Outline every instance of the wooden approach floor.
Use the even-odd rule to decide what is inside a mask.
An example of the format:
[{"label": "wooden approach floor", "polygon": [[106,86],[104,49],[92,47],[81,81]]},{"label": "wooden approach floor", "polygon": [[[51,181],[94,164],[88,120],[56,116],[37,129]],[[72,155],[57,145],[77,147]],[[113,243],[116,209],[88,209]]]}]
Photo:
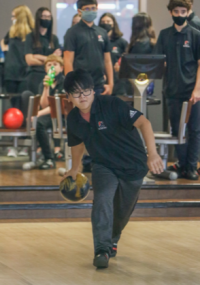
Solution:
[{"label": "wooden approach floor", "polygon": [[[0,163],[0,186],[5,186],[3,187],[12,186],[46,186],[59,185],[61,178],[58,174],[58,168],[62,167],[66,167],[64,162],[59,162],[57,163],[57,167],[56,169],[48,170],[43,170],[43,171],[36,169],[28,171],[23,171],[21,167],[22,163],[18,161],[19,162],[12,162]],[[179,179],[176,181],[172,181],[162,180],[156,181],[156,185],[193,185],[200,184],[200,177],[198,181],[191,181],[184,179]]]},{"label": "wooden approach floor", "polygon": [[0,239],[0,285],[103,285],[103,284],[112,285],[200,285],[200,221],[188,221],[186,222],[130,222],[124,231],[122,238],[119,244],[118,256],[110,261],[110,265],[108,269],[102,270],[97,270],[92,266],[93,254],[93,248],[91,226],[89,222],[81,223],[56,223],[22,224],[1,224]]}]

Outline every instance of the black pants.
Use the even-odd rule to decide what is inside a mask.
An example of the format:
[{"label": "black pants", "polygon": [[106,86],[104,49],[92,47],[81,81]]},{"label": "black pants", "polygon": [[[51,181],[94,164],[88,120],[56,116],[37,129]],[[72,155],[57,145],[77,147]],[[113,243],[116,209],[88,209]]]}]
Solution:
[{"label": "black pants", "polygon": [[[194,105],[193,105],[190,118],[187,127],[187,144],[177,145],[175,147],[180,166],[184,168],[186,168],[186,170],[195,170],[197,169],[197,165],[200,148],[200,102],[199,102]],[[168,99],[168,104],[169,116],[172,129],[172,132],[173,136],[178,136],[180,118],[181,116],[182,105],[184,101],[188,101],[188,99]]]},{"label": "black pants", "polygon": [[[37,120],[36,135],[36,136],[42,150],[42,152],[46,160],[49,159],[54,159],[51,149],[49,138],[47,131],[48,129],[52,129],[52,122],[50,114],[39,117]],[[55,142],[55,146],[60,146],[60,139],[55,139],[54,142]]]},{"label": "black pants", "polygon": [[117,178],[113,172],[107,168],[103,166],[98,164],[94,164],[92,171],[92,182],[94,194],[94,199],[92,213],[92,221],[95,255],[102,251],[110,252],[113,243],[117,243],[119,241],[122,231],[128,222],[131,215],[134,210],[136,204],[139,196],[140,189],[142,185],[142,180],[134,181],[127,181]]},{"label": "black pants", "polygon": [[44,79],[45,73],[46,72],[39,72],[31,71],[28,76],[27,81],[27,90],[31,91],[33,94],[37,95],[39,91],[39,86],[43,79]]},{"label": "black pants", "polygon": [[[26,90],[27,90],[27,81],[16,81],[6,80],[5,83],[5,85],[7,93],[20,94]],[[21,96],[19,96],[11,98],[11,103],[12,107],[17,108],[21,110]]]}]

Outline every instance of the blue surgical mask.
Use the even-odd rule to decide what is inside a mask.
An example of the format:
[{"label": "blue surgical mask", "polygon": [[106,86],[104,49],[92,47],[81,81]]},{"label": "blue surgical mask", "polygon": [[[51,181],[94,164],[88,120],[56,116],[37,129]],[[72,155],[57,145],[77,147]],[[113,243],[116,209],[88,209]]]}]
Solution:
[{"label": "blue surgical mask", "polygon": [[97,11],[85,11],[81,10],[82,14],[82,19],[89,23],[93,22],[97,17]]}]

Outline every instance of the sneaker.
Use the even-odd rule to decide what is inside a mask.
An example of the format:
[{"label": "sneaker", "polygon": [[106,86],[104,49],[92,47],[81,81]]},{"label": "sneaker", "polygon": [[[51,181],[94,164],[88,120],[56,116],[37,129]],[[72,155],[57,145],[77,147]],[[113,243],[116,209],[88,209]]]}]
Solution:
[{"label": "sneaker", "polygon": [[47,159],[49,160],[45,160],[39,167],[40,170],[44,170],[53,169],[56,167],[55,164],[55,162],[51,159]]},{"label": "sneaker", "polygon": [[197,170],[190,170],[186,171],[185,179],[192,180],[198,180],[199,178],[199,176]]},{"label": "sneaker", "polygon": [[117,245],[118,244],[114,243],[110,253],[110,256],[111,258],[116,256],[117,254]]},{"label": "sneaker", "polygon": [[18,155],[18,152],[16,148],[11,148],[13,147],[9,148],[9,150],[7,154],[8,157],[15,157],[15,159]]},{"label": "sneaker", "polygon": [[20,156],[28,156],[28,148],[27,147],[23,147],[18,154]]},{"label": "sneaker", "polygon": [[107,268],[109,263],[109,254],[106,252],[102,252],[98,254],[97,254],[94,259],[93,264],[95,267],[100,268]]},{"label": "sneaker", "polygon": [[175,164],[170,166],[170,167],[167,168],[168,171],[176,172],[178,176],[178,178],[185,178],[185,169],[184,171],[183,167],[180,166],[178,162],[176,163]]},{"label": "sneaker", "polygon": [[56,161],[64,161],[64,154],[63,153],[59,151],[60,152],[56,152],[54,155]]}]

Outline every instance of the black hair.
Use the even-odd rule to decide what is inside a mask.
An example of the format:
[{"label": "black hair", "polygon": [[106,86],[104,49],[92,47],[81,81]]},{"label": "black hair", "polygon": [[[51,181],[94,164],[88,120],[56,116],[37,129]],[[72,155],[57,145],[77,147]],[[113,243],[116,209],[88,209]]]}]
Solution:
[{"label": "black hair", "polygon": [[96,5],[98,5],[97,0],[78,0],[77,3],[77,9],[80,9],[84,6],[89,5],[93,5],[91,4]]},{"label": "black hair", "polygon": [[66,76],[64,82],[64,87],[65,91],[69,94],[71,94],[82,89],[82,90],[89,89],[93,89],[94,87],[94,82],[90,74],[86,71],[82,69],[77,69],[77,70],[69,72]]},{"label": "black hair", "polygon": [[[35,18],[35,27],[33,31],[34,37],[34,46],[37,47],[41,47],[40,38],[40,20],[43,12],[45,11],[49,11],[51,13],[51,11],[46,7],[41,7],[36,11]],[[51,48],[54,48],[53,39],[52,31],[53,27],[53,18],[51,14],[51,25],[48,29],[47,32],[47,37],[49,41]]]}]

